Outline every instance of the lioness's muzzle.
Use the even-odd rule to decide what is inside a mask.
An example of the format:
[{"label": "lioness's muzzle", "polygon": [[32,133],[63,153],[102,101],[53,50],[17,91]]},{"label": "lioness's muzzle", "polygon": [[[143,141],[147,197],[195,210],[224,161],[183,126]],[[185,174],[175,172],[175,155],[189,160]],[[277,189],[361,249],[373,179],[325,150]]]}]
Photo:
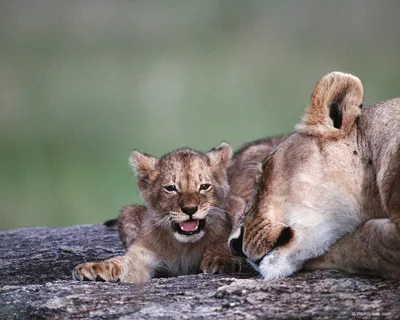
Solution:
[{"label": "lioness's muzzle", "polygon": [[238,256],[242,257],[246,257],[243,251],[243,228],[242,226],[239,230],[239,233],[237,234],[232,235],[229,241],[229,247],[231,251],[232,254]]},{"label": "lioness's muzzle", "polygon": [[[238,256],[247,258],[252,260],[256,264],[258,265],[264,257],[278,247],[286,245],[292,240],[293,236],[293,230],[289,227],[281,226],[274,229],[273,231],[266,234],[263,242],[264,246],[259,244],[255,247],[251,248],[249,252],[249,247],[246,248],[246,253],[245,255],[243,246],[244,236],[244,227],[242,226],[236,233],[232,234],[229,240],[229,247],[232,254]],[[254,238],[255,234],[250,237]]]}]

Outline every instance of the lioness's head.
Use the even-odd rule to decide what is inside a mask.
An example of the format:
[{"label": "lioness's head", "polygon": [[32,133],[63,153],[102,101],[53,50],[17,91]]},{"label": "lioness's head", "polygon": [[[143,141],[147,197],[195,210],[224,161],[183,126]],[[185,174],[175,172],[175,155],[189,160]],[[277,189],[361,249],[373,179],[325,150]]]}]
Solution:
[{"label": "lioness's head", "polygon": [[264,278],[271,279],[287,276],[300,269],[305,261],[323,254],[338,238],[355,229],[359,222],[358,215],[363,183],[363,161],[360,156],[357,126],[357,119],[360,114],[363,95],[363,88],[359,79],[349,74],[334,72],[323,77],[317,84],[312,94],[310,105],[296,131],[277,147],[263,162],[262,174],[255,185],[253,194],[245,209],[238,228],[231,233],[230,246],[233,251],[244,254],[256,269],[260,271]]},{"label": "lioness's head", "polygon": [[200,240],[207,231],[207,228],[213,228],[213,222],[220,224],[217,220],[223,218],[225,204],[229,191],[229,186],[227,182],[226,168],[232,155],[232,149],[228,144],[223,143],[218,147],[204,154],[188,149],[183,149],[172,152],[159,159],[152,156],[134,151],[131,156],[130,162],[136,174],[138,187],[143,198],[155,218],[157,225],[170,230],[179,242],[194,242]]}]

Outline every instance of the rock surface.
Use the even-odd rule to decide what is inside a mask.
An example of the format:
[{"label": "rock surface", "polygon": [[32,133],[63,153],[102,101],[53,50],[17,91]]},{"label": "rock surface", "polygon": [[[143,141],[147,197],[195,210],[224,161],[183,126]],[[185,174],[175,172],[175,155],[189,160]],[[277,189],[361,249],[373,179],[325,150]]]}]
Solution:
[{"label": "rock surface", "polygon": [[301,319],[318,318],[384,318],[391,319],[400,318],[400,282],[371,278],[351,276],[332,271],[322,271],[310,273],[300,273],[292,277],[276,281],[266,282],[255,276],[241,274],[235,275],[192,275],[173,278],[155,279],[143,286],[97,282],[78,282],[71,279],[71,271],[76,264],[88,261],[102,260],[123,252],[117,233],[101,225],[91,225],[66,228],[50,228],[24,229],[0,233],[0,319],[65,319],[78,318],[101,319],[273,319],[297,318]]}]

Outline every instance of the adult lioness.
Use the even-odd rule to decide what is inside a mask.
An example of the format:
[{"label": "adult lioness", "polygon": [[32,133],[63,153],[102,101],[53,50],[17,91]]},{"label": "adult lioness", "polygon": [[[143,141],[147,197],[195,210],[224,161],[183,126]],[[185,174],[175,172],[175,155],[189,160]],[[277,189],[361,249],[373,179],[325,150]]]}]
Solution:
[{"label": "adult lioness", "polygon": [[231,234],[230,246],[234,251],[243,253],[261,273],[266,280],[288,276],[300,269],[307,260],[321,256],[330,249],[327,254],[305,264],[309,268],[336,268],[351,272],[378,275],[387,278],[400,279],[400,98],[390,100],[362,109],[363,87],[359,79],[349,74],[334,72],[323,77],[317,84],[311,96],[311,103],[296,131],[282,143],[263,163],[263,173],[241,219],[241,226]]}]

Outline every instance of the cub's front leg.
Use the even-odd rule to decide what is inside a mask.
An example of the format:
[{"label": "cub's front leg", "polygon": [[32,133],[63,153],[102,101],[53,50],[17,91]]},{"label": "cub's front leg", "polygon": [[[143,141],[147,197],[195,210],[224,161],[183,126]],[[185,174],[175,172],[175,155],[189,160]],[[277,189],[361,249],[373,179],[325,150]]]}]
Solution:
[{"label": "cub's front leg", "polygon": [[127,206],[122,209],[118,218],[118,222],[120,238],[123,245],[126,250],[128,248],[137,240],[142,223],[143,217],[146,213],[147,209],[145,206],[137,205],[130,205],[132,206]]},{"label": "cub's front leg", "polygon": [[226,234],[219,235],[220,239],[207,248],[201,263],[201,270],[205,273],[229,273],[240,272],[242,267],[243,259],[232,255],[227,245],[228,241],[229,233],[232,229],[232,226],[236,225],[240,216],[244,209],[246,203],[241,198],[234,196],[229,196],[226,214],[227,219],[231,225],[227,225],[225,230]]},{"label": "cub's front leg", "polygon": [[201,262],[201,270],[205,273],[210,273],[214,274],[218,273],[222,274],[225,273],[229,273],[240,272],[242,263],[242,259],[231,255],[227,246],[225,242],[220,244],[211,246],[207,249]]},{"label": "cub's front leg", "polygon": [[125,265],[125,261],[123,256],[117,256],[101,262],[92,262],[80,264],[75,267],[73,271],[73,279],[81,281],[98,281],[117,282],[121,281],[122,274],[124,273],[126,267]]},{"label": "cub's front leg", "polygon": [[152,252],[139,245],[134,245],[129,248],[127,253],[123,256],[114,257],[98,263],[92,262],[81,264],[76,266],[73,271],[73,278],[77,280],[83,281],[87,280],[92,281],[122,282],[127,283],[142,284],[150,280],[154,273],[155,269],[160,263]]}]

